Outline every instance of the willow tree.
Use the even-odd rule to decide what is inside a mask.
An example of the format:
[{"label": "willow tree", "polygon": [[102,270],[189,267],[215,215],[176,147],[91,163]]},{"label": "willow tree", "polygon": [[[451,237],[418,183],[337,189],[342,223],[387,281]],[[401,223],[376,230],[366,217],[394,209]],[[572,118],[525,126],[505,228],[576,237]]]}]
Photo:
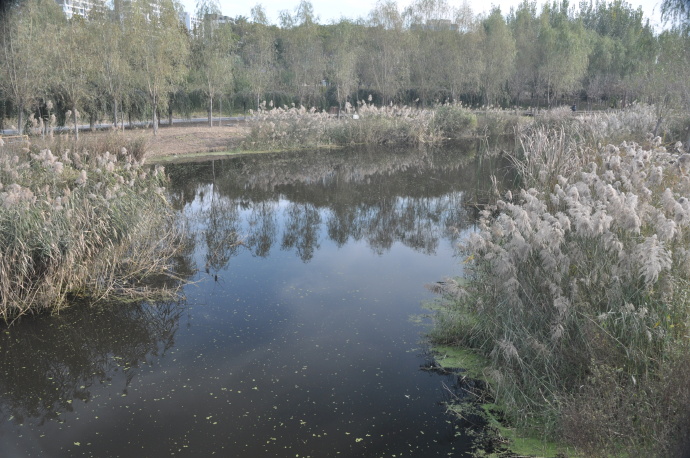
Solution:
[{"label": "willow tree", "polygon": [[[690,111],[690,82],[687,77],[687,69],[690,65],[690,36],[681,30],[675,29],[664,31],[659,37],[659,49],[654,63],[645,68],[640,78],[643,93],[648,101],[653,104],[656,112],[657,120],[653,133],[657,135],[659,129],[666,119],[675,113],[684,113],[686,118]],[[686,142],[690,140],[690,127],[685,120],[687,133]]]},{"label": "willow tree", "polygon": [[541,86],[547,97],[547,104],[551,105],[553,99],[564,93],[571,92],[581,87],[583,78],[587,70],[588,58],[590,49],[587,34],[581,21],[569,18],[567,9],[569,5],[566,0],[560,5],[545,5],[540,16],[540,30],[537,44],[539,51],[539,74]]},{"label": "willow tree", "polygon": [[644,21],[643,13],[641,7],[636,9],[621,0],[617,0],[609,4],[603,3],[581,7],[579,18],[590,32],[591,47],[587,73],[585,78],[587,93],[602,98],[621,98],[625,106],[630,95],[635,89],[637,76],[655,62],[657,42],[648,21]]},{"label": "willow tree", "polygon": [[368,20],[369,29],[368,33],[370,38],[364,51],[365,58],[362,63],[362,71],[366,82],[380,93],[384,104],[391,102],[397,93],[408,85],[410,77],[410,66],[409,55],[410,45],[409,34],[404,28],[404,22],[395,1],[379,1],[370,13]]},{"label": "willow tree", "polygon": [[669,20],[679,25],[690,26],[690,0],[661,0],[661,8],[662,18],[667,21]]},{"label": "willow tree", "polygon": [[47,43],[55,38],[48,35],[58,21],[65,19],[55,2],[50,0],[27,0],[11,6],[5,5],[0,18],[0,86],[17,111],[17,127],[19,134],[23,133],[26,113],[36,101],[46,86],[46,61]]},{"label": "willow tree", "polygon": [[416,94],[423,107],[443,90],[450,90],[446,76],[448,72],[443,70],[451,63],[453,56],[457,51],[453,45],[453,39],[458,35],[451,27],[452,10],[445,0],[416,0],[404,11],[404,16],[410,30],[411,38],[415,43],[410,49],[411,86],[416,90]]},{"label": "willow tree", "polygon": [[158,111],[167,108],[168,94],[174,91],[187,75],[187,66],[189,55],[189,43],[182,24],[178,17],[178,4],[172,0],[161,0],[157,3],[146,0],[132,0],[130,6],[125,13],[125,27],[129,37],[127,51],[130,61],[130,65],[134,70],[132,77],[134,86],[146,95],[152,112],[154,135],[157,135],[159,120]]},{"label": "willow tree", "polygon": [[494,8],[491,13],[482,23],[483,41],[481,45],[483,66],[481,85],[486,104],[491,104],[499,101],[508,79],[513,71],[515,60],[515,41],[499,8]]},{"label": "willow tree", "polygon": [[509,80],[509,88],[513,99],[519,106],[522,93],[527,91],[533,99],[537,85],[539,61],[538,49],[536,45],[539,34],[539,21],[537,16],[536,3],[524,0],[513,12],[512,10],[508,20],[516,45],[516,65],[514,71]]},{"label": "willow tree", "polygon": [[119,116],[119,111],[122,111],[122,101],[128,91],[132,75],[132,71],[126,55],[127,45],[127,35],[123,26],[113,11],[103,9],[90,12],[88,25],[91,42],[98,45],[92,47],[93,58],[98,64],[98,70],[93,76],[96,89],[110,107],[112,115],[113,125],[116,129],[120,120],[124,130],[124,121],[123,116]]},{"label": "willow tree", "polygon": [[322,41],[320,37],[320,28],[312,6],[310,2],[302,0],[298,6],[294,16],[284,11],[281,18],[283,29],[283,60],[285,67],[285,81],[296,92],[300,104],[304,106],[312,106],[317,105],[323,80],[326,72],[326,61]]},{"label": "willow tree", "polygon": [[219,13],[209,12],[199,9],[200,15],[203,19],[200,27],[196,30],[191,45],[191,64],[190,80],[193,88],[200,90],[207,99],[208,122],[209,126],[213,126],[213,102],[215,98],[222,94],[232,85],[234,69],[237,58],[235,54],[236,41],[230,25],[219,23],[218,18]]},{"label": "willow tree", "polygon": [[81,16],[73,15],[63,26],[58,29],[56,40],[59,46],[53,48],[51,63],[53,74],[53,84],[57,89],[66,107],[70,110],[76,139],[79,138],[78,124],[79,120],[79,110],[93,94],[91,83],[96,73],[100,69],[95,66],[101,62],[96,62],[94,51],[96,46],[83,46],[84,43],[89,43],[90,39],[85,19]]},{"label": "willow tree", "polygon": [[241,55],[244,63],[243,70],[248,86],[256,101],[256,109],[259,109],[262,95],[276,82],[277,66],[276,39],[274,32],[269,24],[262,6],[258,5],[252,8],[252,22],[249,26],[246,35],[242,37]]},{"label": "willow tree", "polygon": [[208,122],[209,126],[213,126],[213,105],[214,99],[225,92],[232,84],[235,64],[237,59],[235,54],[236,40],[230,25],[219,22],[220,8],[215,0],[205,0],[198,3],[197,10],[197,16],[203,20],[195,30],[191,43],[191,70],[190,75],[191,87],[201,91],[207,99]]},{"label": "willow tree", "polygon": [[327,64],[327,75],[329,82],[335,86],[335,94],[341,110],[350,96],[357,90],[358,82],[357,63],[361,54],[361,27],[347,20],[342,20],[329,27],[329,33],[325,42],[325,49]]}]

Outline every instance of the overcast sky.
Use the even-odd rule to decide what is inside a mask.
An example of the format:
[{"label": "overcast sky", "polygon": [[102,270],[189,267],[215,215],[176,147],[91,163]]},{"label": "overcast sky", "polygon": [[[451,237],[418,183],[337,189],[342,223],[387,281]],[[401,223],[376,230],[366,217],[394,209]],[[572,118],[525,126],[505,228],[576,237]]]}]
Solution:
[{"label": "overcast sky", "polygon": [[[326,24],[344,17],[351,19],[366,17],[376,4],[376,0],[310,0],[320,23]],[[300,0],[218,0],[223,14],[232,17],[241,16],[250,17],[250,11],[253,6],[261,4],[266,12],[270,22],[277,24],[278,20],[278,13],[283,10],[288,10],[293,14]],[[508,13],[511,7],[516,7],[523,0],[502,0],[476,1],[469,0],[468,2],[475,14],[487,12],[495,5],[500,7],[504,15]],[[635,8],[641,6],[645,15],[654,26],[660,23],[659,4],[661,0],[633,0],[626,2]],[[191,13],[195,12],[197,0],[180,0],[186,10]],[[410,5],[413,0],[397,0],[400,11]],[[464,0],[447,0],[451,6],[456,7],[462,4]],[[579,0],[571,0],[570,5],[579,5]],[[544,0],[537,0],[538,5],[543,4]]]}]

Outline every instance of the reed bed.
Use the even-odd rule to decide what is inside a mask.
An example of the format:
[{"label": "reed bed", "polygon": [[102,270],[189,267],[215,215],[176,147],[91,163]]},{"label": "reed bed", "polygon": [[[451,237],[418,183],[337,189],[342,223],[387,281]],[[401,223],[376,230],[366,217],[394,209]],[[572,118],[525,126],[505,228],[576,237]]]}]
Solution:
[{"label": "reed bed", "polygon": [[[434,342],[469,347],[491,360],[485,372],[497,401],[504,406],[507,420],[539,437],[557,439],[575,446],[587,456],[678,456],[687,452],[684,437],[690,422],[690,386],[685,382],[690,372],[690,180],[690,158],[680,143],[663,146],[661,138],[648,135],[641,143],[625,142],[603,146],[574,140],[572,132],[543,124],[521,134],[519,150],[511,156],[522,177],[523,189],[507,191],[492,207],[483,212],[477,229],[463,247],[465,279],[448,281],[433,288],[445,297],[443,310],[437,315],[431,337]],[[627,121],[601,117],[589,124],[610,127],[615,122],[627,130]]]},{"label": "reed bed", "polygon": [[7,323],[22,315],[43,312],[58,312],[76,297],[86,297],[92,300],[118,298],[122,299],[143,298],[171,293],[174,287],[171,283],[161,289],[149,280],[173,274],[172,258],[178,250],[181,230],[164,193],[165,176],[162,168],[149,170],[124,147],[115,151],[93,152],[68,148],[69,142],[61,142],[55,153],[47,148],[25,147],[17,151],[0,145],[0,316]]},{"label": "reed bed", "polygon": [[373,145],[377,144],[420,145],[426,144],[437,145],[448,139],[456,139],[476,133],[477,117],[460,105],[446,105],[433,109],[418,109],[405,106],[386,106],[380,107],[364,102],[359,102],[356,109],[348,103],[340,116],[317,110],[313,108],[308,110],[303,107],[272,107],[264,102],[258,112],[252,114],[250,119],[251,131],[243,146],[247,149],[269,149],[273,150],[368,144]]}]

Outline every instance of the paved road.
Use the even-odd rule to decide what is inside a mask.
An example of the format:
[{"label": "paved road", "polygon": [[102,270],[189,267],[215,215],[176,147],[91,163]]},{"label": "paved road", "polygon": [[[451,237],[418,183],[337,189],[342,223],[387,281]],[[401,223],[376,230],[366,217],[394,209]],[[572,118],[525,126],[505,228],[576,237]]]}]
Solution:
[{"label": "paved road", "polygon": [[[208,117],[199,117],[197,118],[177,118],[173,119],[173,125],[180,124],[191,124],[208,123]],[[214,117],[213,119],[214,125],[219,122],[235,122],[244,120],[248,117],[242,116],[237,116],[235,117]],[[125,126],[126,129],[146,127],[151,127],[152,121],[140,121],[138,122],[134,122]],[[17,135],[18,131],[15,129],[5,129],[0,131],[0,135]],[[59,126],[55,128],[55,132],[63,132],[73,130],[73,126]],[[112,124],[96,124],[94,127],[99,130],[110,129],[112,128]],[[87,124],[82,124],[78,126],[80,131],[87,131],[91,129],[91,126]],[[167,119],[165,120],[161,120],[160,126],[164,127],[169,125]]]}]

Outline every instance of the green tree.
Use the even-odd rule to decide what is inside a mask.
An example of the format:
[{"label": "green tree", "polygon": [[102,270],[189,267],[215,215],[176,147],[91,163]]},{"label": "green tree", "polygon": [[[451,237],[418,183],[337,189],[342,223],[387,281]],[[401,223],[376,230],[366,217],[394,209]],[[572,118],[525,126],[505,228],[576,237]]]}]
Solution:
[{"label": "green tree", "polygon": [[518,106],[521,102],[522,94],[527,91],[530,95],[530,99],[533,99],[537,85],[538,77],[539,57],[537,44],[539,33],[539,22],[536,11],[536,1],[523,0],[515,10],[511,12],[508,20],[516,45],[516,65],[509,81],[509,87],[512,98]]},{"label": "green tree", "polygon": [[316,23],[313,8],[310,2],[303,0],[298,6],[295,16],[290,18],[284,12],[283,19],[284,25],[289,27],[283,29],[283,52],[282,57],[284,66],[284,82],[296,93],[300,106],[313,106],[320,105],[320,96],[322,85],[326,72],[326,61],[323,46],[323,42],[320,36],[320,26]]},{"label": "green tree", "polygon": [[118,128],[118,118],[124,130],[124,119],[118,116],[122,108],[122,101],[130,89],[128,85],[131,81],[132,70],[126,56],[126,35],[121,22],[112,10],[91,11],[87,25],[89,29],[90,42],[95,45],[92,50],[94,61],[98,63],[97,70],[93,76],[96,89],[110,106],[114,128]]},{"label": "green tree", "polygon": [[154,135],[158,130],[158,111],[166,108],[168,101],[167,97],[187,77],[187,64],[189,56],[189,43],[182,25],[178,18],[177,4],[170,0],[161,0],[157,5],[147,0],[132,0],[125,19],[129,42],[128,53],[131,67],[135,70],[133,77],[135,87],[146,95],[152,112]]},{"label": "green tree", "polygon": [[500,101],[503,97],[502,93],[510,76],[513,72],[516,51],[514,39],[499,8],[494,8],[490,14],[482,23],[483,40],[481,46],[483,67],[481,79],[481,87],[486,105]]},{"label": "green tree", "polygon": [[662,18],[667,21],[671,21],[679,25],[690,25],[690,0],[662,0],[661,7]]},{"label": "green tree", "polygon": [[[690,82],[687,77],[687,69],[690,64],[690,37],[686,30],[673,29],[662,33],[659,37],[659,51],[655,63],[647,68],[642,79],[642,89],[648,101],[654,104],[657,115],[657,124],[653,132],[656,136],[659,129],[664,121],[675,112],[682,112],[686,114],[690,111]],[[686,141],[690,141],[690,126],[686,126],[688,132]]]},{"label": "green tree", "polygon": [[621,99],[624,107],[630,95],[635,89],[635,82],[640,71],[653,64],[656,56],[656,41],[652,29],[644,18],[641,8],[634,9],[628,4],[620,0],[609,3],[601,3],[580,6],[580,17],[585,28],[590,31],[590,41],[591,49],[585,83],[588,95],[597,98]]},{"label": "green tree", "polygon": [[54,76],[53,83],[65,105],[70,110],[76,139],[79,139],[79,111],[86,102],[94,95],[92,83],[98,70],[95,52],[96,46],[84,46],[85,43],[93,43],[85,20],[82,16],[74,15],[57,31],[56,41],[60,45],[51,49],[54,51],[51,61],[52,71]]},{"label": "green tree", "polygon": [[571,20],[568,14],[568,0],[563,0],[561,4],[544,5],[540,18],[540,26],[537,44],[539,48],[539,80],[540,88],[546,96],[547,105],[551,106],[552,100],[567,92],[572,92],[581,87],[583,78],[587,69],[589,50],[587,35],[581,20]]},{"label": "green tree", "polygon": [[341,20],[340,22],[329,27],[330,32],[325,42],[325,49],[327,64],[327,75],[329,82],[335,86],[336,98],[341,109],[347,101],[348,97],[354,93],[358,86],[358,79],[357,64],[361,54],[361,27],[347,20]]},{"label": "green tree", "polygon": [[369,27],[367,45],[364,51],[365,58],[361,63],[366,85],[380,93],[384,104],[391,102],[399,91],[407,87],[410,78],[409,45],[409,35],[404,28],[403,18],[398,9],[396,2],[391,0],[383,1],[379,0],[369,16],[368,23]]},{"label": "green tree", "polygon": [[192,88],[199,89],[208,100],[208,120],[209,126],[213,126],[213,100],[232,85],[234,68],[237,58],[235,54],[236,40],[230,24],[220,24],[217,19],[220,13],[220,9],[215,2],[204,2],[199,4],[197,14],[203,18],[202,24],[195,32],[191,45],[192,69],[190,76]]},{"label": "green tree", "polygon": [[47,44],[55,38],[48,35],[64,17],[54,1],[46,0],[27,0],[21,3],[5,6],[0,19],[0,86],[17,111],[17,127],[19,134],[23,133],[26,113],[32,106],[47,87]]},{"label": "green tree", "polygon": [[412,45],[409,51],[411,78],[411,85],[416,91],[423,106],[440,94],[442,90],[449,90],[448,81],[443,78],[447,75],[446,68],[452,62],[453,54],[457,52],[454,46],[453,39],[457,34],[452,28],[452,10],[445,0],[417,0],[404,11],[405,20],[409,25]]},{"label": "green tree", "polygon": [[241,38],[241,47],[240,52],[244,65],[245,80],[256,101],[256,108],[258,111],[262,95],[276,82],[277,66],[276,37],[273,29],[268,24],[264,10],[258,5],[252,9],[252,21]]}]

